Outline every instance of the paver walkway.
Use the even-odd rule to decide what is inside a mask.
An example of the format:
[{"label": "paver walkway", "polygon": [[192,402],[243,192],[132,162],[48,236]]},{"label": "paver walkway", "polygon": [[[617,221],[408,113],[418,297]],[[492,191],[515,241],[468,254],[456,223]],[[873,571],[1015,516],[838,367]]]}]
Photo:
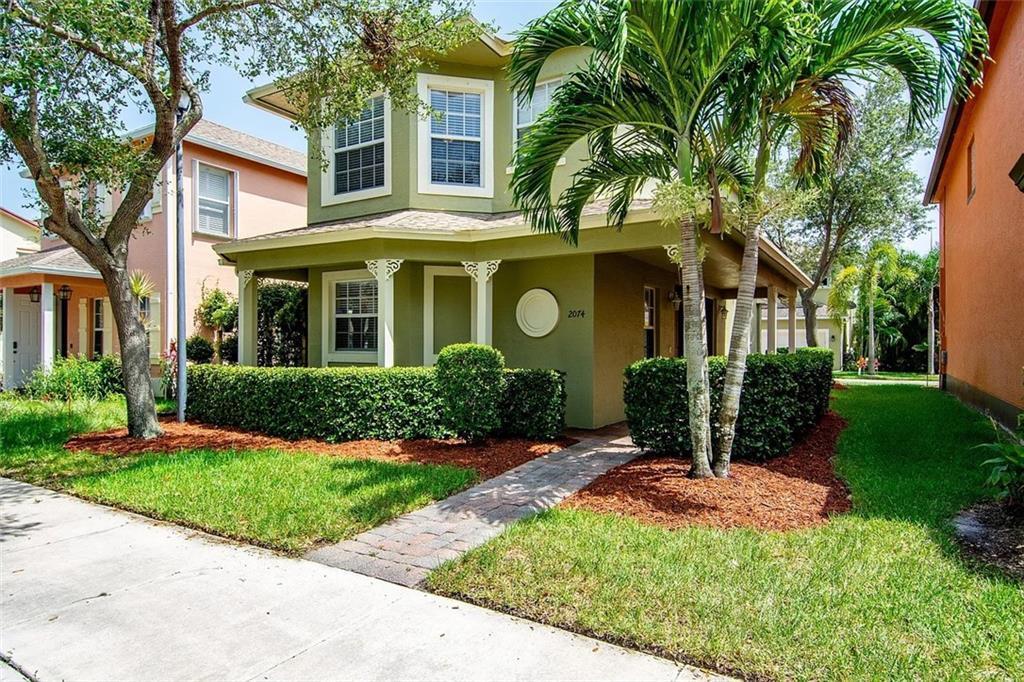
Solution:
[{"label": "paver walkway", "polygon": [[588,435],[571,447],[538,458],[444,500],[402,516],[349,540],[314,550],[306,555],[307,559],[409,586],[418,585],[431,570],[500,534],[506,526],[522,518],[552,507],[605,472],[634,458],[639,453],[628,437]]},{"label": "paver walkway", "polygon": [[[652,680],[679,682],[708,679],[701,671],[595,640],[434,595],[318,564],[224,541],[0,477],[0,657],[36,680],[431,680]],[[15,669],[0,663],[0,680],[23,682]]]}]

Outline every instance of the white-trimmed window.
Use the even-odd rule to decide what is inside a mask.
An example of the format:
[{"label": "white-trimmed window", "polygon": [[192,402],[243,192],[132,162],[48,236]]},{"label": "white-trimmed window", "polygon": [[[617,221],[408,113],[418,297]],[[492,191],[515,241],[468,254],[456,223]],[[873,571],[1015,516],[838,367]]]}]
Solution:
[{"label": "white-trimmed window", "polygon": [[391,193],[390,162],[390,102],[384,95],[377,95],[369,99],[365,108],[357,117],[325,130],[323,138],[324,151],[328,161],[328,172],[323,176],[321,205],[327,205],[387,195]]},{"label": "white-trimmed window", "polygon": [[324,348],[326,361],[369,363],[376,364],[378,359],[379,335],[378,323],[379,295],[377,280],[366,270],[324,273]]},{"label": "white-trimmed window", "polygon": [[94,358],[102,355],[104,351],[104,307],[102,298],[93,299],[92,314],[92,341],[92,352]]},{"label": "white-trimmed window", "polygon": [[234,208],[233,204],[234,190],[234,175],[232,171],[203,163],[197,161],[196,170],[196,194],[197,198],[195,232],[216,236],[231,237]]},{"label": "white-trimmed window", "polygon": [[419,189],[421,193],[487,197],[493,197],[493,81],[419,74],[419,94],[421,99],[430,104],[433,113],[419,122]]},{"label": "white-trimmed window", "polygon": [[514,143],[517,147],[524,135],[546,109],[550,106],[554,93],[563,83],[563,78],[557,78],[536,84],[532,99],[528,99],[517,97],[515,101],[514,128]]}]

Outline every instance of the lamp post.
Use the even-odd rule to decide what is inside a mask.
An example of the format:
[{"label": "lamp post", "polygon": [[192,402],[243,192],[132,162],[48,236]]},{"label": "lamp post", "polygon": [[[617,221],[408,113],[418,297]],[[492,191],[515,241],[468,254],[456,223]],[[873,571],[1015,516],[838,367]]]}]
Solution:
[{"label": "lamp post", "polygon": [[68,284],[64,284],[57,290],[57,297],[60,302],[60,346],[61,356],[66,358],[68,354],[67,337],[67,331],[68,327],[67,323],[68,303],[72,294],[72,289]]},{"label": "lamp post", "polygon": [[[183,143],[180,139],[176,146],[175,155],[176,223],[176,272],[177,346],[177,418],[179,423],[185,422],[185,409],[187,396],[186,349],[185,252],[184,207],[183,180]],[[189,101],[187,95],[181,94],[176,111],[176,123],[180,123],[188,107]]]}]

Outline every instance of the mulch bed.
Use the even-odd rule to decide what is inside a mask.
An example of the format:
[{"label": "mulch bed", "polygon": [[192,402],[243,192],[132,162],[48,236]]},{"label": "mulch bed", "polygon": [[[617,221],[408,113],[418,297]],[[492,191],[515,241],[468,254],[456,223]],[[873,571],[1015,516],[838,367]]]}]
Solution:
[{"label": "mulch bed", "polygon": [[564,438],[550,443],[517,438],[491,439],[473,445],[459,440],[417,440],[395,441],[362,440],[339,443],[329,443],[312,439],[292,441],[230,428],[193,423],[182,424],[165,418],[161,424],[165,435],[156,439],[128,438],[126,429],[80,435],[68,441],[65,446],[69,450],[112,456],[136,455],[146,453],[173,453],[183,450],[246,450],[275,449],[284,451],[361,459],[373,459],[426,464],[451,465],[476,470],[483,479],[491,478],[545,454],[557,451],[576,441]]},{"label": "mulch bed", "polygon": [[963,511],[952,522],[962,549],[967,555],[981,562],[995,567],[1010,577],[1019,581],[1024,581],[1024,513],[1011,514],[1005,506],[993,501],[977,504]]},{"label": "mulch bed", "polygon": [[610,471],[565,501],[564,506],[632,517],[642,522],[672,528],[697,525],[725,528],[745,527],[773,531],[785,531],[825,524],[831,514],[847,512],[851,508],[848,491],[843,482],[835,475],[832,459],[839,434],[847,423],[831,411],[808,436],[786,455],[764,463],[733,461],[729,479],[688,479],[689,462],[683,459],[663,456],[643,456]]}]

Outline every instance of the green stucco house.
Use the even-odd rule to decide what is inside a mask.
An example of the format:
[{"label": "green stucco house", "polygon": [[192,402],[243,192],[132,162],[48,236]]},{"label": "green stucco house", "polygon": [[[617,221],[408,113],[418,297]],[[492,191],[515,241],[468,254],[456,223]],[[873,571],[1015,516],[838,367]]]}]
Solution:
[{"label": "green stucco house", "polygon": [[[672,302],[677,296],[678,271],[670,257],[678,240],[674,229],[662,225],[647,199],[637,200],[622,231],[607,227],[605,206],[599,202],[587,208],[577,248],[553,235],[534,234],[512,205],[508,184],[514,145],[581,57],[569,51],[548,62],[533,101],[523,102],[513,94],[504,71],[511,45],[492,35],[483,35],[439,61],[435,72],[419,74],[417,93],[441,115],[427,119],[391,108],[385,96],[374,97],[358,119],[327,130],[310,144],[322,145],[329,166],[324,172],[310,154],[307,226],[218,244],[215,251],[238,272],[240,363],[255,364],[256,277],[306,281],[309,287],[308,361],[311,366],[374,365],[431,365],[442,346],[463,340],[491,344],[503,352],[509,366],[555,368],[565,372],[568,395],[567,421],[571,427],[593,428],[623,420],[622,377],[625,366],[645,356],[681,354],[681,319]],[[709,349],[726,353],[742,253],[739,236],[707,236],[706,272]],[[806,275],[773,244],[762,245],[757,291],[773,311],[782,296],[795,311],[797,288],[809,285]],[[273,86],[251,90],[248,103],[288,117],[289,103]],[[565,159],[561,181],[567,184],[580,156]]]}]

